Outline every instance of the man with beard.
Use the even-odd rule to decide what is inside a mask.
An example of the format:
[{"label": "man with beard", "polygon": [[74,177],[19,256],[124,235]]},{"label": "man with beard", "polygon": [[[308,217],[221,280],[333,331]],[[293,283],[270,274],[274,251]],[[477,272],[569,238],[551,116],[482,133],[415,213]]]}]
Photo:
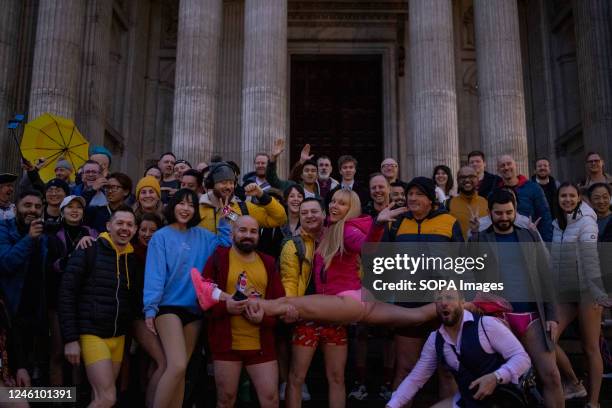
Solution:
[{"label": "man with beard", "polygon": [[116,392],[115,383],[123,358],[125,335],[132,321],[132,305],[130,295],[130,280],[135,281],[136,262],[130,242],[137,230],[136,220],[131,208],[124,206],[117,209],[111,216],[106,226],[107,232],[101,233],[91,248],[76,250],[70,258],[61,279],[58,301],[58,314],[66,359],[76,367],[83,360],[89,382],[93,389],[93,400],[90,406],[103,407],[113,407],[116,401]]},{"label": "man with beard", "polygon": [[498,158],[497,164],[498,168],[498,173],[501,178],[494,190],[504,187],[512,189],[516,195],[517,205],[516,209],[518,213],[530,218],[536,224],[541,236],[544,241],[549,242],[552,240],[552,218],[550,209],[543,190],[534,182],[517,172],[516,163],[512,156],[508,155],[503,155]]},{"label": "man with beard", "polygon": [[[45,353],[48,337],[45,284],[45,269],[47,253],[47,238],[44,232],[44,223],[42,219],[43,205],[41,194],[33,189],[20,193],[16,207],[16,218],[0,221],[0,285],[6,297],[8,309],[15,329],[21,333],[18,354],[31,360],[27,367],[31,372],[46,360]],[[37,351],[36,356],[31,352]]]},{"label": "man with beard", "polygon": [[482,272],[488,282],[504,282],[504,290],[499,295],[516,298],[520,297],[521,302],[511,302],[512,312],[502,314],[508,326],[521,342],[531,358],[543,389],[545,407],[564,407],[564,400],[560,376],[556,363],[555,348],[557,337],[557,312],[555,304],[550,301],[554,299],[551,279],[549,272],[551,267],[548,251],[537,233],[528,229],[519,228],[515,224],[517,203],[514,196],[510,191],[494,190],[489,197],[488,204],[492,225],[484,231],[473,234],[469,241],[479,243],[479,252],[488,254],[486,270]]},{"label": "man with beard", "polygon": [[436,408],[475,407],[489,407],[492,401],[484,399],[493,394],[498,384],[518,383],[518,378],[530,368],[530,359],[519,341],[502,322],[493,317],[477,315],[465,310],[463,296],[459,291],[437,291],[435,298],[437,315],[442,324],[438,330],[431,332],[424,346],[416,366],[404,380],[393,394],[391,399],[387,404],[387,408],[399,408],[411,401],[419,390],[428,380],[440,364],[448,368],[453,375],[458,385],[458,393],[436,404]]},{"label": "man with beard", "polygon": [[394,208],[400,208],[406,206],[406,183],[400,181],[396,181],[390,184],[390,199],[394,204]]},{"label": "man with beard", "polygon": [[331,177],[332,171],[332,166],[330,158],[324,155],[317,158],[318,175],[319,193],[322,198],[326,198],[329,192],[340,184],[338,181]]},{"label": "man with beard", "polygon": [[257,203],[248,201],[241,201],[234,195],[237,182],[237,178],[234,168],[226,162],[219,162],[211,165],[205,181],[207,192],[200,197],[199,208],[201,219],[200,225],[212,232],[216,233],[218,223],[223,214],[218,214],[220,200],[231,203],[221,211],[234,212],[235,216],[250,215],[264,228],[272,228],[281,226],[286,222],[287,218],[284,207],[276,200],[263,191],[256,183],[251,183],[245,186],[244,190],[247,197],[253,197],[257,199]]},{"label": "man with beard", "polygon": [[541,157],[536,160],[535,165],[535,174],[532,176],[531,180],[538,183],[544,192],[554,219],[555,215],[557,198],[557,191],[561,183],[555,179],[551,174],[551,168],[550,161],[545,157]]},{"label": "man with beard", "polygon": [[276,271],[274,259],[255,250],[259,239],[259,226],[257,220],[249,216],[240,216],[234,224],[232,231],[233,244],[232,248],[218,247],[207,262],[204,271],[204,277],[216,283],[219,289],[231,293],[235,293],[232,299],[220,302],[211,308],[208,330],[209,339],[215,373],[217,392],[217,407],[234,407],[241,370],[245,366],[257,393],[261,408],[277,407],[279,403],[278,392],[278,368],[275,350],[275,317],[264,316],[264,310],[251,305],[247,306],[247,298],[253,296],[271,299],[283,297],[285,293],[279,275]]},{"label": "man with beard", "polygon": [[13,219],[16,212],[14,203],[12,201],[14,190],[14,184],[18,176],[14,174],[8,173],[2,173],[0,176],[0,221],[4,220]]},{"label": "man with beard", "polygon": [[[436,199],[434,180],[424,177],[414,177],[407,186],[407,206],[409,211],[399,216],[387,229],[383,241],[420,243],[421,242],[464,242],[459,222],[444,209],[435,207]],[[395,373],[393,385],[397,386],[413,368],[417,361],[416,357],[420,351],[428,334],[435,326],[436,322],[434,321],[418,327],[405,327],[395,330],[395,344],[396,358]],[[444,396],[449,395],[453,389],[452,380],[448,374],[441,370],[439,374],[439,393]],[[416,307],[421,305],[417,303],[401,303],[400,305],[406,307]]]},{"label": "man with beard", "polygon": [[488,215],[488,205],[487,200],[478,194],[477,187],[478,178],[475,170],[469,166],[464,166],[457,172],[458,191],[458,195],[447,200],[446,207],[451,215],[453,215],[459,222],[464,239],[467,239],[471,221],[475,218],[479,218]]}]

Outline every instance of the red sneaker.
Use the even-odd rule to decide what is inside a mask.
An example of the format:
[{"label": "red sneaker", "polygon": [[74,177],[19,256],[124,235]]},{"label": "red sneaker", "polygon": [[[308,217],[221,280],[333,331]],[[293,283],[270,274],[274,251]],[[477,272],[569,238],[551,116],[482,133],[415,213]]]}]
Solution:
[{"label": "red sneaker", "polygon": [[203,278],[200,272],[196,268],[192,268],[191,272],[191,276],[192,280],[199,304],[203,310],[207,310],[219,302],[213,298],[213,292],[217,285],[210,281]]}]

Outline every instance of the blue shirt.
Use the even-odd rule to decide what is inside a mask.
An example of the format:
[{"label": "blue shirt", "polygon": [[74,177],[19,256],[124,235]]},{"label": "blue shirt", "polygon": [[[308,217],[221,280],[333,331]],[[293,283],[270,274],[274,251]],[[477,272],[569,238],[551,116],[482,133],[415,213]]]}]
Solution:
[{"label": "blue shirt", "polygon": [[221,218],[216,235],[204,228],[198,226],[182,231],[170,226],[161,229],[154,233],[147,250],[143,296],[144,312],[146,318],[156,316],[160,306],[174,306],[185,307],[195,314],[200,312],[190,274],[192,268],[203,269],[209,257],[214,251],[218,245],[225,246],[231,246],[229,222]]}]

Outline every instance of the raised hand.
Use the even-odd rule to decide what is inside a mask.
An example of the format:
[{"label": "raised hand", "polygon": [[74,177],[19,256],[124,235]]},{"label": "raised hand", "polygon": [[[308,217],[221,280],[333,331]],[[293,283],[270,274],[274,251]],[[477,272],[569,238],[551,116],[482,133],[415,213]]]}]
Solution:
[{"label": "raised hand", "polygon": [[276,162],[276,158],[284,151],[285,147],[285,140],[281,138],[279,138],[274,141],[271,154],[271,160]]},{"label": "raised hand", "polygon": [[396,220],[396,217],[410,210],[406,207],[401,207],[396,209],[392,209],[395,203],[391,203],[386,207],[380,211],[376,220],[377,223],[391,222]]},{"label": "raised hand", "polygon": [[310,150],[311,148],[310,144],[306,144],[301,151],[300,156],[300,160],[299,160],[302,164],[308,160],[312,159],[315,156],[312,154],[310,154]]},{"label": "raised hand", "polygon": [[264,193],[260,186],[255,183],[250,183],[244,187],[245,194],[248,196],[254,196],[258,198],[260,198],[263,194]]}]

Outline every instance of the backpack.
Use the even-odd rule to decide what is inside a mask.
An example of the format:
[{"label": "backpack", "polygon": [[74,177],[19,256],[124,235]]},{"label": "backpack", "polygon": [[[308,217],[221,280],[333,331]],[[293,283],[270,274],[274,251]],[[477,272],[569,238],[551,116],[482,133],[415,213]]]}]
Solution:
[{"label": "backpack", "polygon": [[297,256],[299,263],[299,274],[301,275],[302,271],[302,267],[305,260],[306,262],[306,251],[305,244],[301,236],[297,235],[298,236],[288,236],[284,238],[281,244],[281,249],[289,241],[293,241],[294,245],[296,249],[295,255]]},{"label": "backpack", "polygon": [[247,204],[245,201],[238,201],[238,203],[241,213],[242,216],[246,216],[249,215],[249,212]]}]

